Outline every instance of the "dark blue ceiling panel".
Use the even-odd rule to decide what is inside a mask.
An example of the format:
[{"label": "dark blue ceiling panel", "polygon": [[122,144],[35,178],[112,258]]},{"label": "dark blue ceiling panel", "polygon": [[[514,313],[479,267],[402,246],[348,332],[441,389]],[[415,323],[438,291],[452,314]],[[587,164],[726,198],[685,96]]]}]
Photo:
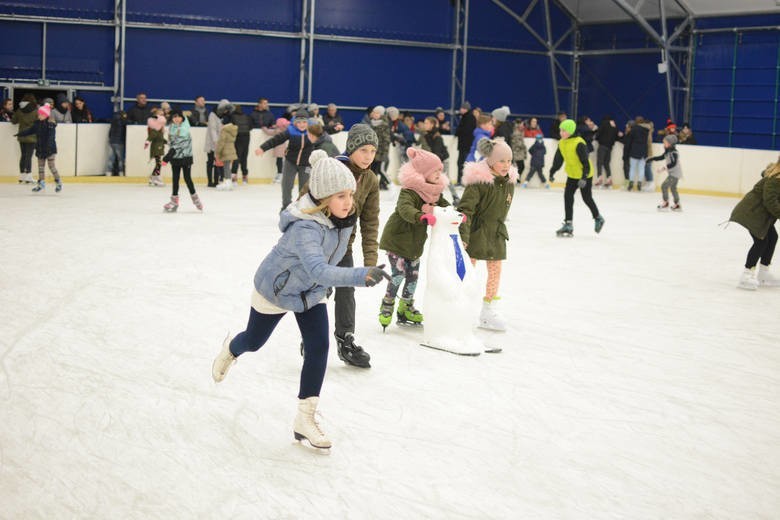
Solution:
[{"label": "dark blue ceiling panel", "polygon": [[379,104],[413,108],[432,108],[436,106],[448,107],[450,100],[450,84],[452,60],[452,53],[448,50],[425,48],[400,47],[317,41],[314,50],[313,99],[319,103],[333,102],[341,105],[366,106]]},{"label": "dark blue ceiling panel", "polygon": [[114,2],[110,0],[71,0],[67,1],[37,0],[15,0],[6,2],[0,2],[0,13],[31,16],[54,16],[72,18],[111,20],[114,15]]},{"label": "dark blue ceiling panel", "polygon": [[315,32],[330,34],[359,36],[376,38],[433,42],[450,43],[454,40],[453,24],[455,12],[450,0],[426,0],[423,4],[418,0],[395,0],[386,4],[361,0],[318,0],[315,5]]},{"label": "dark blue ceiling panel", "polygon": [[508,105],[512,113],[533,114],[555,114],[555,109],[552,92],[549,57],[498,52],[470,51],[468,56],[466,96],[472,105],[490,111],[503,105]]},{"label": "dark blue ceiling panel", "polygon": [[139,91],[144,91],[152,98],[189,99],[202,94],[208,99],[228,98],[241,101],[254,101],[262,95],[273,101],[287,102],[298,97],[298,79],[299,41],[294,40],[214,33],[199,33],[133,29],[127,31],[126,97],[132,97]]},{"label": "dark blue ceiling panel", "polygon": [[[24,23],[19,23],[0,21],[0,32],[4,41],[9,44],[0,45],[0,78],[36,79],[41,77],[41,70],[42,28],[40,24]],[[9,45],[12,41],[15,45]]]},{"label": "dark blue ceiling panel", "polygon": [[[49,24],[47,31],[47,78],[65,81],[100,83],[111,86],[114,82],[113,60],[114,28]],[[75,41],[79,41],[78,48],[74,48]]]},{"label": "dark blue ceiling panel", "polygon": [[[469,17],[469,45],[540,51],[545,49],[538,39],[513,17],[494,3],[486,1],[480,3],[472,2]],[[521,16],[528,6],[529,1],[504,2],[514,13]],[[546,40],[545,29],[543,25],[531,28],[542,40]],[[542,5],[537,5],[534,9],[542,9]],[[479,4],[479,8],[474,7]]]},{"label": "dark blue ceiling panel", "polygon": [[127,14],[128,21],[190,25],[198,25],[292,32],[299,32],[301,23],[301,0],[267,0],[250,2],[242,1],[213,2],[209,1],[177,0],[168,0],[164,2],[157,0],[129,0]]}]

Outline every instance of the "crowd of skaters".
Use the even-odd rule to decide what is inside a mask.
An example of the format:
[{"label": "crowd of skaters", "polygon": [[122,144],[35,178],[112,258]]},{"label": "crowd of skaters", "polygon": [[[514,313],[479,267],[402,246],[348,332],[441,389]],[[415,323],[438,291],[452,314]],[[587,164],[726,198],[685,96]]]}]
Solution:
[{"label": "crowd of skaters", "polygon": [[[558,140],[550,171],[544,172],[546,148],[538,117],[512,119],[509,107],[503,106],[487,113],[464,102],[451,122],[442,108],[416,122],[412,114],[380,105],[369,107],[362,121],[349,129],[343,154],[329,136],[346,129],[337,107],[331,103],[322,115],[317,104],[292,105],[277,119],[263,97],[249,113],[224,98],[210,111],[201,95],[186,112],[165,102],[154,108],[141,93],[132,108],[113,114],[109,136],[112,174],[122,170],[127,124],[147,125],[146,147],[154,164],[149,184],[163,186],[161,166],[172,164],[172,195],[164,210],[173,213],[179,208],[179,184],[182,176],[197,210],[204,208],[190,175],[193,162],[191,126],[206,127],[207,186],[227,190],[248,179],[249,132],[257,127],[270,135],[254,153],[275,153],[282,187],[281,240],[258,268],[247,330],[225,339],[212,367],[213,379],[220,383],[240,355],[260,349],[282,316],[293,311],[301,329],[303,364],[294,436],[324,449],[332,444],[314,419],[327,362],[328,322],[322,295],[335,284],[335,335],[340,359],[353,367],[370,368],[370,356],[356,340],[354,288],[387,281],[387,289],[379,305],[378,323],[385,328],[395,316],[399,324],[420,326],[424,316],[414,305],[414,296],[427,227],[436,225],[436,207],[454,205],[465,217],[460,227],[460,238],[472,262],[484,261],[488,272],[478,326],[495,331],[507,330],[498,308],[501,271],[509,236],[505,223],[518,183],[524,187],[535,174],[547,189],[560,169],[565,171],[564,225],[556,232],[558,236],[573,236],[573,196],[579,191],[594,220],[594,231],[599,234],[606,223],[593,197],[592,186],[612,186],[611,153],[616,142],[622,142],[626,190],[653,186],[651,162],[662,160],[668,175],[662,186],[663,200],[657,209],[680,210],[677,182],[683,176],[677,144],[696,144],[688,125],[676,126],[671,120],[656,133],[652,122],[637,116],[620,129],[612,116],[604,116],[598,125],[587,115],[575,122],[562,112],[552,123],[549,137]],[[1,119],[19,125],[18,137],[22,151],[20,182],[26,182],[32,153],[37,154],[39,179],[33,191],[45,189],[44,167],[48,164],[59,192],[63,186],[55,164],[57,123],[94,121],[83,100],[38,100],[27,95],[16,110],[5,101]],[[774,223],[780,216],[780,160],[763,171],[762,178],[736,207],[730,219],[747,228],[753,241],[738,288],[754,290],[761,286],[780,286],[769,270],[777,239]],[[397,179],[401,187],[396,204],[379,241],[379,190],[388,188],[387,163],[392,151],[400,152],[401,169]],[[450,155],[441,135],[455,134],[458,148],[457,184],[464,188],[460,196],[452,190],[452,204],[441,195],[450,184],[446,167]],[[359,228],[364,267],[354,267],[351,250]],[[656,157],[651,153],[654,136],[662,137],[664,152]],[[388,255],[390,274],[377,263],[380,248]],[[286,287],[292,268],[300,272],[292,287]],[[301,242],[313,247],[303,255],[296,249]],[[293,189],[296,179],[300,190],[293,201]]]}]

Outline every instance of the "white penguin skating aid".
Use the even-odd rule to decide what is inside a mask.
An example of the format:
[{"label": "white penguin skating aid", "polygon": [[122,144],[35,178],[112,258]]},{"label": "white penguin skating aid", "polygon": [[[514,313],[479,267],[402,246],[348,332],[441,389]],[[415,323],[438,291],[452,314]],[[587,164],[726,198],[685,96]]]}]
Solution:
[{"label": "white penguin skating aid", "polygon": [[480,311],[480,283],[460,238],[459,226],[463,221],[464,216],[452,207],[435,207],[436,224],[430,228],[426,273],[425,307],[424,311],[425,319],[423,346],[460,355],[476,356],[485,351],[484,345],[475,334],[474,330]]}]

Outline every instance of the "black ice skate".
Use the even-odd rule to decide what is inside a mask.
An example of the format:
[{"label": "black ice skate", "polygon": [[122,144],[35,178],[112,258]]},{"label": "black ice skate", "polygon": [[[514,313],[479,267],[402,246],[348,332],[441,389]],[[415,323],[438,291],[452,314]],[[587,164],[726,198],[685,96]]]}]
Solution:
[{"label": "black ice skate", "polygon": [[558,237],[573,237],[573,229],[572,222],[568,220],[564,222],[562,227],[555,232]]},{"label": "black ice skate", "polygon": [[370,368],[370,355],[364,351],[362,347],[356,344],[352,333],[346,333],[343,338],[337,335],[335,335],[337,342],[337,351],[339,359],[350,365],[362,368]]}]

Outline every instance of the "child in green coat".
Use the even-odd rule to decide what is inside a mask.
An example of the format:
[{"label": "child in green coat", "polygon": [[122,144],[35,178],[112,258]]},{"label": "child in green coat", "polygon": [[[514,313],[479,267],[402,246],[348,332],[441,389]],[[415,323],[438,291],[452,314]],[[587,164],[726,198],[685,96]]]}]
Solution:
[{"label": "child in green coat", "polygon": [[379,320],[384,330],[391,322],[397,294],[403,281],[404,285],[396,316],[398,325],[421,326],[424,316],[412,305],[418,277],[420,260],[427,237],[427,225],[433,226],[437,222],[433,212],[434,206],[449,206],[448,202],[441,194],[450,182],[442,173],[444,168],[437,154],[414,148],[409,148],[406,153],[410,160],[401,167],[398,177],[402,187],[397,201],[396,208],[384,228],[379,247],[387,252],[391,270],[391,278],[380,307]]},{"label": "child in green coat", "polygon": [[519,176],[517,170],[513,164],[513,155],[510,146],[502,140],[492,140],[483,137],[477,144],[477,150],[484,159],[477,162],[467,162],[464,166],[463,183],[465,187],[458,209],[468,218],[460,227],[461,238],[473,264],[477,259],[486,260],[488,276],[480,319],[480,328],[499,331],[506,331],[504,322],[497,313],[498,292],[502,262],[506,257],[506,243],[508,236],[505,220],[513,199],[515,184]]},{"label": "child in green coat", "polygon": [[161,176],[162,158],[165,154],[165,146],[166,142],[165,135],[166,119],[162,111],[153,112],[153,116],[148,119],[147,123],[148,129],[147,128],[148,136],[144,148],[149,148],[150,158],[155,161],[155,166],[153,171],[149,178],[149,186],[165,186]]}]

